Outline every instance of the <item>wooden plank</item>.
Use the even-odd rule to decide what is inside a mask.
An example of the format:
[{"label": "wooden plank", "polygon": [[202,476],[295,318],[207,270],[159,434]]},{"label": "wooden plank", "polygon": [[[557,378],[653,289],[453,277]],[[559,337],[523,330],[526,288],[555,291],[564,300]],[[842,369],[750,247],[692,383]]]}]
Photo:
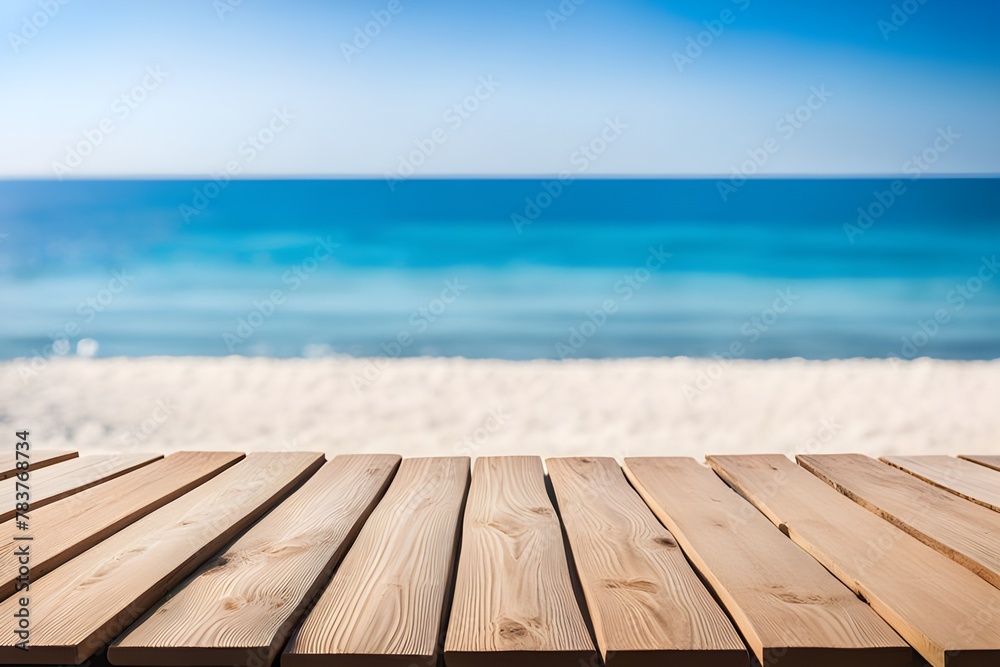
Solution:
[{"label": "wooden plank", "polygon": [[[31,554],[31,574],[34,581],[133,522],[172,501],[231,466],[243,457],[242,453],[220,452],[179,452],[111,481],[30,512]],[[18,572],[17,540],[25,533],[18,529],[14,520],[0,524],[0,599],[15,594]]]},{"label": "wooden plank", "polygon": [[881,457],[882,461],[960,497],[1000,513],[1000,474],[968,461],[945,455],[927,455],[925,456],[897,456]]},{"label": "wooden plank", "polygon": [[458,525],[469,481],[469,458],[462,457],[405,459],[385,496],[368,521],[331,582],[281,656],[284,667],[309,667],[334,664],[344,667],[376,667],[384,665],[434,666],[437,662],[444,611],[451,582],[457,545]]},{"label": "wooden plank", "polygon": [[559,521],[547,494],[541,459],[533,456],[479,458],[475,466],[463,524],[463,540],[445,646],[445,661],[448,667],[508,667],[513,664],[525,666],[577,667],[581,664],[599,664],[600,659],[594,647],[573,590]]},{"label": "wooden plank", "polygon": [[[39,471],[32,471],[30,477],[30,507],[35,510],[74,494],[118,477],[162,458],[160,454],[112,454],[87,456],[71,459],[61,464],[45,468]],[[14,498],[18,479],[10,478],[0,482],[0,498]],[[0,511],[0,523],[15,517],[15,511],[13,507]]]},{"label": "wooden plank", "polygon": [[856,504],[782,455],[708,457],[712,467],[786,534],[868,602],[892,627],[932,665],[954,667],[995,666],[1000,656],[1000,591],[962,566]]},{"label": "wooden plank", "polygon": [[208,562],[171,597],[152,609],[139,624],[108,647],[108,659],[114,665],[214,665],[258,667],[271,664],[303,613],[330,576],[388,486],[401,458],[394,455],[347,455],[334,458],[222,554]]},{"label": "wooden plank", "polygon": [[712,471],[690,458],[627,458],[625,467],[629,478],[656,515],[665,524],[732,617],[761,664],[788,666],[857,666],[910,665],[913,652],[883,620],[804,551],[798,548],[751,506],[725,485]]},{"label": "wooden plank", "polygon": [[1000,515],[873,459],[859,454],[798,456],[799,464],[860,505],[956,561],[1000,588]]},{"label": "wooden plank", "polygon": [[667,664],[678,667],[747,666],[750,662],[745,646],[730,621],[688,563],[670,532],[662,526],[630,485],[614,458],[549,458],[546,464],[594,627],[598,646],[607,667],[650,667]]},{"label": "wooden plank", "polygon": [[[255,453],[176,500],[142,518],[31,585],[30,595],[31,641],[29,652],[15,648],[18,637],[13,633],[0,633],[0,661],[22,664],[79,664],[94,654],[234,536],[249,525],[322,464],[323,455],[309,453]],[[20,606],[16,595],[0,604],[0,617],[11,619]]]},{"label": "wooden plank", "polygon": [[1000,455],[960,455],[959,458],[963,459],[994,470],[1000,471]]},{"label": "wooden plank", "polygon": [[[79,452],[73,451],[49,450],[29,450],[30,457],[29,460],[31,472],[77,457]],[[4,480],[13,476],[19,472],[16,466],[17,461],[25,459],[17,459],[14,452],[8,451],[0,454],[0,480]]]}]

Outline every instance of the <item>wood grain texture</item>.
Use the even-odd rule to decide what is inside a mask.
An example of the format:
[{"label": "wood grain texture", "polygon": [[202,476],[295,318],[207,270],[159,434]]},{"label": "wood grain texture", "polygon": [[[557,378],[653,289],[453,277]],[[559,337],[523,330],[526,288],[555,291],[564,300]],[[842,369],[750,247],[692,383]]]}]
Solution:
[{"label": "wood grain texture", "polygon": [[1000,657],[1000,591],[955,562],[858,505],[782,455],[708,457],[712,468],[796,542],[863,598],[933,666],[984,667],[997,665]]},{"label": "wood grain texture", "polygon": [[304,612],[330,576],[388,486],[401,457],[393,455],[352,455],[335,457],[223,553],[205,564],[171,597],[152,610],[136,626],[109,647],[108,660],[115,665],[212,665],[257,667],[271,664]]},{"label": "wood grain texture", "polygon": [[[39,471],[32,471],[30,479],[31,509],[35,510],[74,494],[118,477],[162,458],[160,454],[113,454],[88,456],[70,459],[58,465],[47,467]],[[14,498],[18,479],[10,478],[0,482],[0,498]],[[12,508],[0,511],[0,523],[15,517],[15,512]]]},{"label": "wood grain texture", "polygon": [[[179,452],[106,483],[71,496],[31,512],[30,524],[32,539],[31,571],[33,580],[38,578],[83,552],[124,527],[170,502],[234,464],[244,456],[240,453],[220,452]],[[16,538],[23,535],[12,520],[0,525],[0,599],[14,594],[17,573]]]},{"label": "wood grain texture", "polygon": [[280,661],[284,667],[309,667],[334,664],[344,667],[375,667],[386,665],[433,667],[437,661],[445,606],[451,583],[457,543],[459,520],[469,482],[469,459],[465,457],[409,458],[403,461],[387,493],[365,525],[336,574],[283,653]]},{"label": "wood grain texture", "polygon": [[959,458],[963,459],[1000,472],[1000,455],[960,455]]},{"label": "wood grain texture", "polygon": [[[222,546],[261,515],[322,464],[323,455],[310,453],[255,453],[190,492],[132,524],[31,585],[31,650],[26,652],[13,647],[18,638],[12,633],[0,633],[0,661],[24,664],[80,664],[104,646]],[[0,604],[0,617],[11,618],[19,605],[16,596]]]},{"label": "wood grain texture", "polygon": [[983,466],[954,457],[943,455],[926,455],[924,456],[895,456],[881,457],[882,461],[960,497],[988,508],[1000,513],[1000,474]]},{"label": "wood grain texture", "polygon": [[1000,588],[1000,514],[968,501],[869,457],[858,454],[798,456],[799,464],[860,505],[949,557]]},{"label": "wood grain texture", "polygon": [[512,665],[559,667],[578,667],[582,664],[599,664],[599,658],[584,621],[571,582],[560,524],[546,491],[541,458],[529,456],[512,457],[481,457],[476,462],[464,518],[462,547],[445,647],[445,662],[448,667],[508,667]]},{"label": "wood grain texture", "polygon": [[625,467],[629,478],[660,520],[670,529],[688,557],[716,593],[762,664],[803,667],[845,665],[865,666],[910,665],[913,652],[882,619],[803,550],[794,545],[779,530],[707,468],[691,458],[628,458]]},{"label": "wood grain texture", "polygon": [[678,667],[749,666],[748,653],[736,630],[688,563],[670,532],[663,527],[631,486],[614,458],[562,458],[545,460],[594,628],[598,646],[607,667],[650,667],[667,664]]},{"label": "wood grain texture", "polygon": [[[29,450],[29,460],[31,472],[77,457],[79,452],[73,451],[41,450]],[[11,451],[0,452],[0,480],[4,480],[13,476],[19,472],[16,466],[16,455]]]}]

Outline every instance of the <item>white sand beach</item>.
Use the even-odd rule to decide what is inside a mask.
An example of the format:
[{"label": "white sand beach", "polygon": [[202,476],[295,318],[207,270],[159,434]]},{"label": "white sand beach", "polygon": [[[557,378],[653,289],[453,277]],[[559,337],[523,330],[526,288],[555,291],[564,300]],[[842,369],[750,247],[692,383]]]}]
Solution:
[{"label": "white sand beach", "polygon": [[782,360],[721,362],[688,358],[519,362],[433,358],[382,360],[351,359],[181,358],[94,359],[58,358],[30,371],[24,359],[0,363],[0,424],[9,431],[30,429],[35,449],[75,448],[84,453],[123,451],[169,452],[183,449],[310,450],[328,453],[393,452],[405,455],[502,455],[506,454],[631,456],[777,452],[861,452],[871,454],[1000,453],[1000,361],[957,362],[923,359],[910,362],[859,359],[828,361]]}]

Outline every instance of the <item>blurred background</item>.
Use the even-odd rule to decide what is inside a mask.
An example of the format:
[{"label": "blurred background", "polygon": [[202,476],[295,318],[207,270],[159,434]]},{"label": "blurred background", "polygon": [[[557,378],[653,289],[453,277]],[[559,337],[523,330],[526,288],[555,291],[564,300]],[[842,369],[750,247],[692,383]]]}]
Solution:
[{"label": "blurred background", "polygon": [[431,0],[273,4],[229,1],[109,2],[5,2],[0,10],[0,85],[9,93],[0,115],[0,358],[121,355],[394,356],[438,355],[513,359],[652,356],[983,358],[1000,357],[1000,303],[995,256],[1000,238],[1000,48],[995,38],[1000,2],[844,3],[819,8],[784,2],[537,1],[469,7]]}]

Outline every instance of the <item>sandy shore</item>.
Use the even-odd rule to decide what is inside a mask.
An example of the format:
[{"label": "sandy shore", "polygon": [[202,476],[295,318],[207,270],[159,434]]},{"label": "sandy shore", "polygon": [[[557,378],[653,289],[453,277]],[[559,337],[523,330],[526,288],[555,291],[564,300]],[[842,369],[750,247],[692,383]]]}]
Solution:
[{"label": "sandy shore", "polygon": [[513,362],[431,358],[387,360],[336,358],[283,360],[232,358],[57,359],[32,369],[22,359],[0,363],[0,422],[7,431],[30,429],[35,448],[78,448],[81,452],[146,451],[168,452],[182,449],[315,450],[333,454],[349,452],[395,452],[406,455],[594,454],[624,456],[755,452],[1000,453],[1000,362],[843,360],[824,362],[796,360],[719,362],[700,358]]}]

